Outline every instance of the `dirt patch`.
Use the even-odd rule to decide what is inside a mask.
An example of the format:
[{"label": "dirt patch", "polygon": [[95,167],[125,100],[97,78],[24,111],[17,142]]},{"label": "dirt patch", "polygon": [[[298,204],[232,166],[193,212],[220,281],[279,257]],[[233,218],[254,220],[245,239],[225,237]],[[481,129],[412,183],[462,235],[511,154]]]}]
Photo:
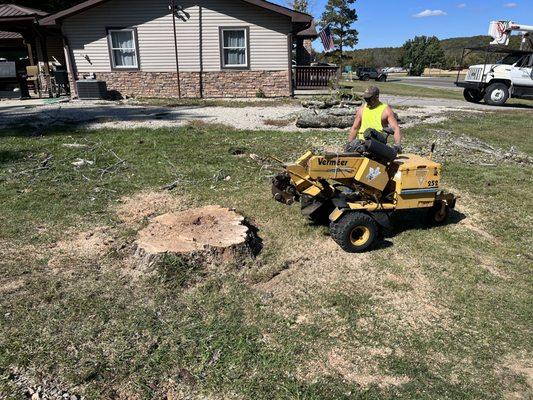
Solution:
[{"label": "dirt patch", "polygon": [[350,254],[343,251],[328,237],[324,237],[319,242],[301,243],[297,246],[285,249],[280,249],[280,254],[286,254],[286,259],[280,262],[280,267],[270,280],[257,284],[256,288],[261,291],[269,293],[275,301],[287,306],[292,302],[311,294],[323,292],[332,286],[336,286],[340,289],[354,282],[359,281],[365,273],[364,269],[359,269],[360,265],[366,263],[369,254]]},{"label": "dirt patch", "polygon": [[458,191],[450,188],[450,191],[453,192],[460,197],[457,202],[456,210],[464,214],[465,218],[460,221],[457,225],[459,227],[464,227],[471,231],[484,240],[496,245],[501,244],[500,240],[487,231],[483,226],[481,222],[483,218],[479,210],[478,202],[467,193]]},{"label": "dirt patch", "polygon": [[117,240],[118,236],[108,227],[97,227],[97,228],[79,233],[71,233],[66,235],[66,239],[58,241],[52,250],[53,254],[48,263],[49,266],[55,268],[60,267],[63,261],[70,258],[91,259],[96,259],[102,257],[117,245]]},{"label": "dirt patch", "polygon": [[170,211],[183,210],[189,203],[181,196],[176,196],[168,191],[148,191],[138,193],[130,197],[124,197],[120,199],[120,204],[115,207],[115,212],[121,221],[129,225],[141,223],[148,218],[158,214],[162,214]]},{"label": "dirt patch", "polygon": [[434,294],[434,289],[430,280],[422,271],[421,266],[416,259],[399,252],[391,255],[396,265],[401,265],[403,270],[401,275],[388,272],[380,272],[377,284],[379,289],[374,292],[373,299],[377,305],[376,310],[379,318],[386,320],[388,324],[406,329],[412,329],[417,330],[431,327],[436,325],[450,328],[453,324],[451,316],[447,307],[440,303]]},{"label": "dirt patch", "polygon": [[392,353],[392,349],[380,348],[362,348],[358,350],[356,354],[350,354],[338,348],[334,348],[328,352],[322,360],[314,362],[312,367],[306,367],[307,372],[301,377],[305,380],[311,381],[315,380],[321,376],[333,374],[338,374],[346,381],[355,383],[365,388],[372,385],[375,385],[381,388],[385,388],[393,386],[400,386],[411,381],[411,378],[407,376],[398,376],[386,374],[378,370],[376,359],[382,358]]},{"label": "dirt patch", "polygon": [[6,294],[11,293],[17,291],[23,287],[25,283],[23,279],[17,279],[7,282],[0,282],[0,294]]},{"label": "dirt patch", "polygon": [[[393,256],[398,258],[397,263],[406,267],[405,272],[400,275],[385,271],[372,265],[372,257],[371,253],[353,254],[344,252],[328,236],[317,241],[289,249],[280,249],[281,254],[287,253],[287,260],[280,263],[279,269],[273,277],[267,281],[255,285],[267,302],[271,303],[274,310],[303,323],[310,322],[327,314],[330,324],[344,325],[337,313],[326,300],[328,293],[343,293],[356,294],[353,288],[361,288],[363,297],[366,293],[372,305],[373,318],[386,321],[389,325],[408,330],[429,328],[435,324],[450,326],[453,324],[447,308],[436,299],[431,281],[422,273],[415,260],[399,255]],[[372,329],[373,323],[362,316],[356,325],[362,329]],[[315,306],[311,309],[304,305],[309,298]],[[315,309],[318,302],[320,310]]]},{"label": "dirt patch", "polygon": [[496,367],[496,372],[501,378],[507,382],[513,382],[512,378],[516,377],[520,378],[520,381],[514,381],[513,386],[514,390],[503,393],[506,400],[522,400],[531,399],[533,396],[533,360],[524,351],[520,354],[507,357],[500,366]]}]

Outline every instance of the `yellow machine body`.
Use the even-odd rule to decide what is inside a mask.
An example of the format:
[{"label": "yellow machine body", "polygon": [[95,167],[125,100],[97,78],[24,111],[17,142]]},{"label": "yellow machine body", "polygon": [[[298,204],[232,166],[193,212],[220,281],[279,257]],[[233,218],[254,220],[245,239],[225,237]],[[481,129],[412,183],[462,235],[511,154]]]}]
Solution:
[{"label": "yellow machine body", "polygon": [[348,200],[344,207],[338,207],[330,214],[330,218],[333,222],[341,216],[345,210],[358,210],[370,212],[432,207],[436,200],[443,200],[450,203],[455,201],[453,195],[447,194],[440,190],[441,172],[441,164],[415,154],[401,154],[393,161],[386,165],[364,156],[352,154],[334,153],[318,155],[308,151],[293,164],[284,165],[289,175],[297,193],[315,198],[328,198],[335,197],[335,185],[357,186],[362,191],[362,198],[355,200]]},{"label": "yellow machine body", "polygon": [[455,208],[456,196],[441,189],[441,164],[415,154],[400,154],[383,144],[377,144],[368,138],[363,149],[348,153],[334,153],[316,154],[311,151],[307,152],[294,163],[284,165],[285,170],[274,177],[272,183],[272,193],[275,200],[288,205],[299,200],[302,213],[314,222],[323,222],[329,218],[330,235],[341,248],[349,252],[361,252],[369,248],[377,239],[380,229],[386,229],[391,226],[389,215],[396,210],[417,209],[426,209],[426,220],[431,223],[443,223],[449,215],[449,210]]}]

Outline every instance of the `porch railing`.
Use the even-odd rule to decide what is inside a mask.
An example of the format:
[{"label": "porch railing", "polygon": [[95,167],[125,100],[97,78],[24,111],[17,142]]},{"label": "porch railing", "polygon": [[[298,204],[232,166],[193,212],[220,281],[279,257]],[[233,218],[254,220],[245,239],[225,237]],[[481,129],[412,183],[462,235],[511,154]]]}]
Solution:
[{"label": "porch railing", "polygon": [[339,68],[331,66],[294,66],[294,73],[295,89],[311,89],[327,87],[330,80],[334,78],[338,75]]}]

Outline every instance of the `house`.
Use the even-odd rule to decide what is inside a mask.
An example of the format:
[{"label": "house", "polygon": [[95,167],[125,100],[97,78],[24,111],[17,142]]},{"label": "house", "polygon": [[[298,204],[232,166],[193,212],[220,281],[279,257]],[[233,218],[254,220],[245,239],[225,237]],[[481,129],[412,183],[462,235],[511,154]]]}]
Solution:
[{"label": "house", "polygon": [[298,32],[311,28],[312,16],[263,0],[180,0],[176,6],[172,0],[157,0],[88,0],[73,7],[42,18],[38,23],[43,27],[57,27],[63,34],[69,72],[73,80],[91,76],[106,82],[108,88],[125,96],[164,97],[217,97],[290,96],[292,92],[292,47]]}]

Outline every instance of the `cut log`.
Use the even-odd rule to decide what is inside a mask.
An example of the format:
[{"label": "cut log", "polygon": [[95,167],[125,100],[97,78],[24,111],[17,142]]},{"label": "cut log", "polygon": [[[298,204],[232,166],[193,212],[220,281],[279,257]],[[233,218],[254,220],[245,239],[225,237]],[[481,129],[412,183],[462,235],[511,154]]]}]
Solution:
[{"label": "cut log", "polygon": [[139,232],[137,242],[136,256],[145,264],[152,264],[165,254],[174,254],[194,263],[209,264],[224,262],[241,262],[245,258],[253,257],[254,247],[252,243],[254,239],[248,227],[244,223],[244,217],[232,210],[215,205],[211,205],[202,208],[192,209],[181,212],[164,214],[153,219],[148,226]]},{"label": "cut log", "polygon": [[355,110],[345,109],[338,109],[334,110],[330,109],[331,110],[316,110],[308,111],[308,110],[301,112],[296,122],[296,126],[302,128],[339,128],[344,129],[352,126],[355,118]]}]

